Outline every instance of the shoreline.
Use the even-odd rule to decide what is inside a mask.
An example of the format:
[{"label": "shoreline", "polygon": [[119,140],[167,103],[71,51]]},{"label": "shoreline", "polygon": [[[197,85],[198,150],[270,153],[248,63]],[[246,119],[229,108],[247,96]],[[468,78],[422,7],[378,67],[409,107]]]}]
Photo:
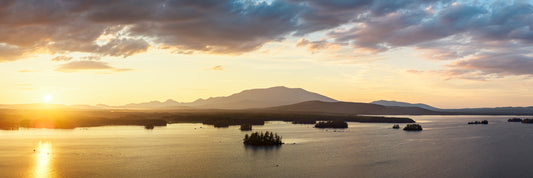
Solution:
[{"label": "shoreline", "polygon": [[72,129],[80,127],[115,126],[145,126],[147,129],[156,126],[165,126],[172,123],[201,123],[205,125],[212,125],[215,127],[226,127],[243,124],[262,125],[269,121],[300,122],[308,122],[325,121],[342,120],[348,122],[373,123],[416,123],[413,119],[401,117],[368,116],[335,114],[327,113],[305,113],[283,112],[261,112],[239,111],[215,111],[211,110],[201,111],[191,111],[159,112],[158,111],[146,112],[142,112],[128,111],[124,112],[108,111],[95,111],[47,110],[43,111],[13,110],[6,112],[5,110],[0,113],[0,130],[12,130],[20,128],[38,128],[61,129]]}]

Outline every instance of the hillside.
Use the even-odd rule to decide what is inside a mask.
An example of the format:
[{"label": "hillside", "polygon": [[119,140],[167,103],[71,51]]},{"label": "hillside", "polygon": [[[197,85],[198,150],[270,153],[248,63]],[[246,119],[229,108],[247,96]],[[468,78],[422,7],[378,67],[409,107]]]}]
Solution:
[{"label": "hillside", "polygon": [[429,110],[438,111],[441,109],[425,104],[421,103],[417,103],[413,104],[411,103],[394,101],[384,100],[377,100],[379,101],[374,101],[370,103],[372,104],[376,104],[386,106],[391,106],[408,107],[417,107]]},{"label": "hillside", "polygon": [[364,103],[342,102],[333,102],[311,101],[304,102],[290,105],[269,108],[266,110],[270,110],[284,112],[290,112],[313,113],[324,113],[347,114],[355,114],[378,115],[426,115],[447,114],[451,114],[445,112],[433,111],[421,108],[415,107],[384,106],[375,104]]}]

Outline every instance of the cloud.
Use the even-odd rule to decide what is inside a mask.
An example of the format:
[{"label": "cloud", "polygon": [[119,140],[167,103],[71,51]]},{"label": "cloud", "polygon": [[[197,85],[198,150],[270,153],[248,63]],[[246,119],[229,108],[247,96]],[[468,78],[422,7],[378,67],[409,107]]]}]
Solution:
[{"label": "cloud", "polygon": [[80,71],[97,70],[102,70],[118,72],[129,71],[133,69],[127,69],[115,68],[111,66],[107,63],[106,62],[94,61],[73,61],[71,62],[60,65],[60,66],[54,70],[58,71],[63,72],[76,72]]},{"label": "cloud", "polygon": [[132,27],[131,32],[137,35],[143,35],[152,37],[156,43],[173,48],[177,51],[186,53],[191,51],[211,53],[228,53],[237,54],[250,51],[257,49],[267,42],[282,40],[284,36],[295,30],[297,25],[297,17],[299,10],[297,4],[288,3],[284,1],[274,1],[269,4],[265,2],[241,1],[170,1],[172,2],[162,3],[158,13],[151,17],[154,19],[146,22],[136,24]]},{"label": "cloud", "polygon": [[146,52],[148,48],[150,45],[145,40],[139,39],[114,39],[103,45],[95,49],[98,54],[104,55],[126,57],[131,56],[135,54],[140,53]]},{"label": "cloud", "polygon": [[509,52],[507,53],[484,53],[479,55],[475,55],[469,58],[455,61],[448,65],[446,65],[447,69],[439,70],[424,71],[416,70],[407,70],[406,72],[414,74],[433,74],[443,76],[445,80],[458,79],[463,79],[484,81],[493,79],[502,78],[508,76],[522,76],[528,78],[533,77],[533,72],[531,69],[533,66],[533,56],[527,56],[517,53]]},{"label": "cloud", "polygon": [[[22,0],[2,1],[0,24],[0,42],[31,52],[46,50],[55,53],[82,52],[97,56],[105,56],[126,57],[145,52],[152,46],[169,49],[175,52],[188,54],[199,53],[240,54],[258,49],[267,42],[283,40],[286,36],[291,34],[302,35],[321,30],[330,29],[361,18],[368,12],[376,15],[380,15],[397,10],[431,2],[426,0],[421,3],[406,1],[395,2],[373,1],[323,1],[319,0],[303,1],[290,0],[254,1],[223,0],[219,1],[161,0],[146,1],[132,0],[102,1],[66,0],[46,0],[42,1]],[[16,55],[9,60],[20,59],[22,55]]]},{"label": "cloud", "polygon": [[19,59],[23,57],[26,50],[22,49],[22,48],[10,45],[8,45],[0,43],[0,62],[14,61]]},{"label": "cloud", "polygon": [[289,0],[292,2],[297,2],[304,5],[302,8],[302,12],[298,18],[301,23],[295,33],[301,35],[317,31],[330,29],[345,24],[364,21],[398,11],[403,11],[413,9],[425,8],[433,3],[437,3],[441,0],[423,0],[419,1],[405,0],[397,0],[393,1],[381,0],[362,0],[358,1],[346,0],[337,0],[333,1],[329,0],[309,0],[305,1],[297,0]]},{"label": "cloud", "polygon": [[96,60],[100,60],[102,58],[99,56],[83,56],[85,57],[80,57],[80,59],[85,60],[94,60],[92,61]]},{"label": "cloud", "polygon": [[161,0],[146,1],[132,0],[100,1],[68,0],[47,0],[43,1],[21,0],[14,0],[4,3],[0,11],[0,44],[4,43],[33,52],[44,49],[54,53],[82,52],[97,56],[105,56],[126,57],[145,52],[153,45],[159,47],[171,49],[177,52],[188,53],[204,52],[209,53],[239,54],[260,48],[264,43],[281,40],[288,34],[297,29],[297,20],[300,4],[284,1],[263,2],[249,1],[233,1],[229,0],[217,1]]},{"label": "cloud", "polygon": [[23,69],[25,70],[20,70],[17,72],[24,73],[33,73],[38,72],[40,71],[33,70]]},{"label": "cloud", "polygon": [[466,74],[478,75],[476,78],[490,79],[496,77],[502,77],[508,75],[516,75],[533,76],[533,56],[526,56],[518,54],[511,54],[505,53],[501,54],[498,53],[494,54],[485,54],[471,58],[463,60],[457,61],[447,67],[452,68],[448,71],[456,71],[448,75],[452,78],[459,76],[463,76]]},{"label": "cloud", "polygon": [[346,30],[333,30],[329,31],[329,37],[338,42],[349,44],[355,48],[380,53],[396,48],[411,47],[421,51],[426,58],[434,60],[454,60],[453,64],[447,66],[445,74],[454,78],[486,79],[516,75],[531,75],[521,66],[530,66],[533,47],[533,6],[529,3],[514,3],[494,2],[493,4],[467,3],[444,3],[438,8],[419,8],[398,10],[381,16],[372,16],[356,21],[356,25]]},{"label": "cloud", "polygon": [[338,45],[334,43],[329,42],[324,39],[317,41],[312,41],[302,38],[297,42],[296,46],[299,47],[306,47],[309,52],[315,53],[325,49],[334,48],[338,48]]},{"label": "cloud", "polygon": [[423,71],[419,70],[407,70],[406,72],[411,74],[420,75],[430,75],[435,76],[442,77],[444,81],[446,81],[454,79],[461,79],[479,81],[485,81],[498,78],[502,78],[503,77],[498,75],[492,74],[488,74],[478,70],[474,70],[466,69],[454,68],[456,69],[438,70]]},{"label": "cloud", "polygon": [[26,83],[21,83],[16,85],[19,91],[20,90],[32,90],[36,89],[32,84]]},{"label": "cloud", "polygon": [[206,69],[209,70],[216,71],[220,71],[224,70],[223,66],[219,65]]},{"label": "cloud", "polygon": [[410,69],[412,70],[406,70],[407,73],[415,74],[419,74],[424,72],[425,71],[416,70]]},{"label": "cloud", "polygon": [[[425,52],[427,57],[436,60],[455,60],[476,59],[476,64],[505,61],[518,58],[493,58],[489,53],[500,53],[511,50],[521,56],[529,56],[533,46],[533,5],[527,1],[494,2],[431,0],[397,0],[393,1],[383,0],[288,0],[256,1],[225,0],[213,1],[169,0],[155,0],[149,1],[135,0],[92,1],[78,0],[7,0],[0,3],[0,62],[12,61],[24,58],[34,53],[46,51],[50,54],[80,52],[90,56],[104,57],[109,56],[125,58],[136,54],[143,53],[152,48],[161,48],[184,54],[206,53],[219,54],[241,54],[261,48],[265,43],[283,40],[288,37],[297,37],[302,39],[295,45],[305,47],[313,53],[334,45],[351,48],[364,53],[376,54],[399,48],[409,47]],[[522,75],[503,65],[494,65],[493,68],[485,67],[477,69],[483,74],[494,74],[498,66],[506,72],[500,71],[497,75]],[[306,40],[304,36],[317,31],[327,32],[327,38],[316,41]],[[527,65],[530,58],[510,62]],[[448,66],[452,71],[459,66]]]},{"label": "cloud", "polygon": [[57,56],[53,58],[52,57],[51,61],[69,61],[74,57],[68,56]]}]

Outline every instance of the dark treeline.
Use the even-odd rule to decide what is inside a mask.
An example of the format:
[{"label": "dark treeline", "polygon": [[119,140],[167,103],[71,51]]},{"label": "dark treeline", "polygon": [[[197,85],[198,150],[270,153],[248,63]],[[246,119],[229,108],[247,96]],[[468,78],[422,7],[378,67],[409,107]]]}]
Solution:
[{"label": "dark treeline", "polygon": [[86,127],[107,126],[111,125],[124,126],[128,125],[133,126],[143,126],[149,130],[155,126],[166,126],[168,122],[165,120],[154,117],[149,117],[141,113],[137,114],[124,112],[125,113],[116,113],[108,111],[88,111],[66,110],[61,110],[57,109],[55,110],[4,110],[0,111],[0,129],[8,130],[12,130],[20,128],[38,128],[61,129],[73,129],[79,127]]},{"label": "dark treeline", "polygon": [[315,128],[347,128],[348,126],[348,125],[345,121],[339,120],[334,120],[332,121],[322,121],[315,124]]},{"label": "dark treeline", "polygon": [[522,119],[520,118],[512,118],[508,119],[508,122],[522,122]]},{"label": "dark treeline", "polygon": [[316,124],[316,121],[314,120],[310,120],[296,119],[297,120],[293,120],[292,123],[293,124]]},{"label": "dark treeline", "polygon": [[488,124],[488,121],[486,120],[482,120],[484,121],[472,121],[467,123],[471,125],[472,124]]},{"label": "dark treeline", "polygon": [[295,124],[314,124],[318,121],[323,121],[342,120],[350,122],[380,123],[414,123],[414,120],[407,118],[386,117],[376,116],[339,115],[315,114],[278,113],[267,113],[245,112],[191,112],[187,113],[170,113],[162,118],[172,123],[181,123],[186,122],[201,123],[209,125],[213,125],[216,127],[227,127],[231,125],[251,124],[254,125],[264,125],[264,121],[280,121],[291,122]]},{"label": "dark treeline", "polygon": [[137,118],[133,119],[123,118],[84,118],[75,120],[61,119],[29,119],[21,120],[18,125],[12,125],[16,127],[33,128],[45,128],[68,129],[73,129],[79,127],[88,127],[107,126],[111,125],[124,126],[128,125],[135,126],[145,126],[145,128],[152,128],[155,126],[167,126],[167,121],[158,119],[141,119]]},{"label": "dark treeline", "polygon": [[251,131],[252,129],[252,125],[250,124],[241,124],[240,129],[242,131]]},{"label": "dark treeline", "polygon": [[523,118],[525,119],[519,118],[512,118],[508,119],[508,122],[519,122],[529,124],[533,123],[533,118]]},{"label": "dark treeline", "polygon": [[278,113],[234,111],[214,110],[163,112],[121,110],[24,110],[0,110],[0,129],[18,129],[19,127],[34,128],[51,128],[70,129],[78,127],[87,127],[111,125],[132,125],[145,126],[148,130],[156,126],[165,126],[169,123],[201,123],[218,127],[227,127],[233,125],[240,125],[244,124],[257,125],[264,125],[265,121],[283,121],[297,123],[314,123],[317,121],[342,120],[352,122],[397,123],[414,123],[413,119],[405,118],[400,118],[372,116],[342,115],[320,114],[305,114],[276,112]]}]

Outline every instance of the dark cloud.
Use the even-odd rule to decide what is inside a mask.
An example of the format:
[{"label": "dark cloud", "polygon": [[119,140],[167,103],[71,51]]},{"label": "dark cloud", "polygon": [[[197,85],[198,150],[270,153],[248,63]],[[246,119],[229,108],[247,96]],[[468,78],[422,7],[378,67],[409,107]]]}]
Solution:
[{"label": "dark cloud", "polygon": [[179,51],[189,51],[187,50],[215,53],[240,53],[254,50],[260,47],[266,42],[280,40],[290,32],[296,30],[298,9],[296,5],[287,3],[280,1],[275,1],[270,4],[264,2],[256,3],[249,1],[212,1],[212,3],[204,2],[200,4],[189,2],[178,2],[172,1],[172,3],[165,3],[155,20],[143,22],[135,25],[131,30],[133,34],[153,37],[154,41],[162,45],[169,46]]},{"label": "dark cloud", "polygon": [[463,5],[455,5],[441,9],[440,13],[436,14],[428,10],[423,8],[394,12],[383,16],[370,18],[360,22],[354,27],[346,31],[340,32],[331,32],[329,35],[338,41],[350,42],[356,47],[365,48],[377,51],[385,51],[392,48],[407,46],[415,46],[419,44],[433,41],[464,33],[474,28],[479,27],[483,20],[481,17],[486,11],[478,7]]},{"label": "dark cloud", "polygon": [[[145,52],[151,47],[166,48],[178,53],[191,54],[199,52],[208,53],[238,54],[255,50],[269,42],[282,40],[288,36],[300,36],[319,31],[327,32],[329,39],[316,41],[300,41],[297,46],[313,49],[320,49],[329,44],[344,45],[359,51],[378,53],[401,47],[408,47],[431,52],[426,56],[439,60],[456,60],[477,59],[476,64],[512,60],[518,57],[501,58],[488,53],[505,53],[507,49],[526,59],[511,61],[516,64],[528,62],[533,42],[533,5],[527,2],[489,2],[434,0],[296,0],[253,1],[229,0],[210,1],[204,0],[43,0],[6,0],[0,2],[0,62],[17,60],[37,51],[48,51],[52,54],[67,54],[71,52],[81,52],[91,56],[106,57],[104,56],[126,57]],[[495,69],[485,67],[477,69],[482,73],[494,73]],[[497,73],[499,75],[521,75],[510,71]],[[510,70],[503,65],[494,65],[504,70]]]},{"label": "dark cloud", "polygon": [[442,3],[433,7],[395,10],[381,16],[375,14],[369,18],[362,18],[355,21],[357,25],[347,30],[334,30],[329,33],[330,37],[336,41],[350,44],[357,49],[363,49],[377,53],[400,47],[413,47],[427,53],[426,57],[437,60],[460,60],[449,67],[447,71],[450,76],[463,76],[459,78],[485,79],[510,75],[530,75],[522,66],[529,66],[533,58],[527,56],[532,56],[533,45],[533,6],[528,3],[500,3],[488,4],[461,2],[458,3]]},{"label": "dark cloud", "polygon": [[296,32],[297,35],[303,35],[311,32],[330,29],[337,26],[353,22],[361,22],[370,20],[377,17],[381,17],[390,13],[412,9],[416,9],[425,8],[429,5],[439,2],[447,2],[447,0],[421,0],[417,1],[409,0],[360,0],[356,1],[350,0],[289,0],[292,2],[298,2],[305,5],[301,15],[297,18],[303,23],[300,23]]},{"label": "dark cloud", "polygon": [[10,61],[14,61],[22,57],[24,54],[26,50],[16,46],[8,45],[2,45],[0,42],[0,62]]},{"label": "dark cloud", "polygon": [[[485,74],[494,76],[517,75],[526,75],[533,76],[533,57],[529,56],[525,56],[520,54],[507,54],[509,53],[499,54],[488,54],[480,55],[470,59],[463,60],[457,61],[448,66],[454,70],[463,70],[463,72],[456,73],[462,75],[465,73],[474,72],[480,74]],[[451,75],[452,77],[455,75]]]},{"label": "dark cloud", "polygon": [[115,68],[111,66],[107,63],[106,62],[94,61],[74,61],[60,65],[60,66],[54,70],[58,71],[63,72],[74,72],[92,70],[102,70],[120,72],[133,70],[131,69],[123,69]]},{"label": "dark cloud", "polygon": [[[0,42],[33,51],[45,48],[53,53],[83,52],[101,56],[110,56],[125,57],[144,52],[152,45],[173,50],[176,52],[189,54],[197,52],[218,53],[232,53],[237,54],[257,49],[267,42],[283,40],[285,36],[292,34],[303,35],[320,30],[326,30],[348,23],[377,17],[406,8],[414,8],[433,3],[433,1],[391,1],[375,0],[351,1],[337,0],[333,1],[317,0],[304,1],[292,0],[275,0],[271,2],[226,0],[217,1],[169,0],[113,0],[109,1],[97,0],[90,1],[78,0],[11,0],[2,2],[0,22]],[[112,35],[103,44],[99,39],[108,34]]]},{"label": "dark cloud", "polygon": [[[53,53],[84,52],[99,56],[110,56],[125,57],[144,52],[152,45],[173,50],[176,52],[189,54],[197,52],[235,54],[251,51],[259,48],[267,42],[283,40],[287,35],[294,34],[301,35],[320,30],[329,29],[362,18],[368,13],[381,14],[394,11],[401,8],[417,6],[428,2],[396,1],[319,1],[315,0],[309,1],[277,0],[271,2],[226,0],[218,1],[168,0],[114,0],[108,1],[96,0],[92,1],[74,0],[11,0],[2,2],[0,10],[0,42],[31,51],[46,49]],[[103,43],[98,39],[110,33],[109,39]]]},{"label": "dark cloud", "polygon": [[[48,50],[52,53],[84,52],[100,56],[109,56],[126,57],[139,53],[145,52],[151,45],[147,40],[160,47],[173,49],[178,52],[189,53],[197,52],[218,53],[241,53],[254,50],[260,47],[265,43],[271,41],[282,40],[285,35],[297,30],[300,4],[283,1],[274,1],[270,3],[255,1],[202,1],[180,0],[114,0],[108,1],[96,0],[92,1],[76,0],[14,0],[2,2],[0,10],[0,42],[30,51],[30,52],[42,49]],[[106,40],[100,40],[104,35],[109,35]],[[1,61],[7,61],[4,56]]]},{"label": "dark cloud", "polygon": [[114,39],[103,45],[98,47],[95,51],[99,54],[113,56],[127,57],[138,53],[142,53],[146,51],[150,45],[144,40],[140,39]]}]

